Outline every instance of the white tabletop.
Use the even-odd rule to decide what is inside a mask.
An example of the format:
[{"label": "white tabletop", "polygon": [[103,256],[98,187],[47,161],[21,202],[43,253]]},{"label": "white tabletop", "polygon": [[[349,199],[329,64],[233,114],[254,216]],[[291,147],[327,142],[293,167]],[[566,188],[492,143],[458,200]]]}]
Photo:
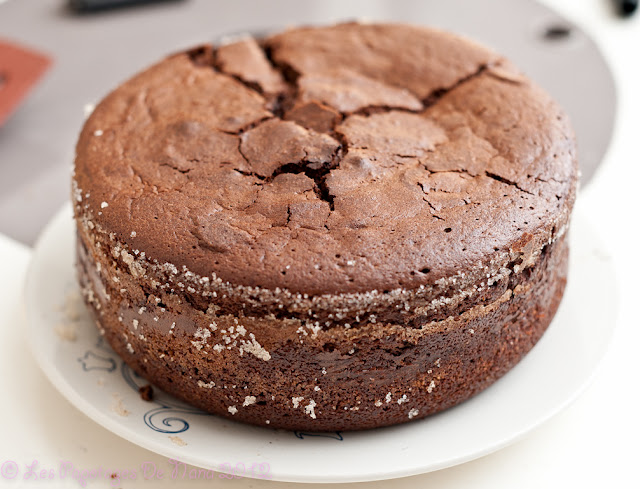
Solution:
[{"label": "white tabletop", "polygon": [[[638,183],[640,179],[640,165],[637,142],[640,123],[640,65],[637,60],[637,49],[640,44],[640,17],[627,21],[618,20],[607,11],[608,3],[600,0],[572,0],[548,2],[588,31],[599,43],[611,64],[619,89],[619,114],[613,142],[598,176],[581,196],[581,206],[589,212],[616,266],[620,296],[617,332],[610,350],[592,384],[574,404],[516,444],[472,462],[438,472],[393,481],[393,488],[425,487],[450,488],[630,487],[640,479],[636,465],[640,430],[637,355],[640,342],[640,318],[636,309],[639,293],[640,265],[636,256],[638,249]],[[40,468],[58,468],[61,462],[68,461],[80,469],[122,470],[139,467],[145,461],[167,466],[166,460],[117,437],[86,418],[55,391],[38,369],[26,345],[22,304],[22,283],[30,254],[28,248],[0,235],[1,278],[0,283],[0,443],[0,487],[80,487],[73,480],[22,480],[26,466],[37,460]],[[290,487],[295,485],[243,479],[223,480],[193,480],[179,487],[219,486],[239,488]],[[109,480],[92,483],[87,487],[149,487],[177,485],[175,480],[167,479],[163,481],[126,481],[118,485]],[[359,484],[363,487],[389,487],[389,482]],[[10,480],[14,466],[21,472]]]}]

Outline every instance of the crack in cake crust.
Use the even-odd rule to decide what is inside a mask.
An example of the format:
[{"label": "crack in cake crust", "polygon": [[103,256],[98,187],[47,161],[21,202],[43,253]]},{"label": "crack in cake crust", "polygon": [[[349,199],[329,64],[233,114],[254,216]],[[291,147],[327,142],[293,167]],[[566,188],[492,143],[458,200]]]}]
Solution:
[{"label": "crack in cake crust", "polygon": [[[296,55],[294,39],[302,33],[293,31],[259,41],[246,40],[219,47],[206,46],[168,59],[123,85],[95,109],[78,144],[77,188],[92,191],[76,212],[104,225],[131,249],[144,249],[150,258],[182,265],[201,276],[215,275],[238,285],[287,288],[293,292],[315,294],[415,288],[451,275],[479,260],[485,262],[508,247],[525,232],[546,242],[554,225],[560,229],[575,195],[575,156],[570,129],[562,112],[505,60],[491,52],[447,35],[440,42],[469,52],[455,73],[444,70],[442,80],[419,92],[413,85],[404,89],[389,72],[372,73],[369,65],[351,67],[349,72],[312,70]],[[184,121],[158,83],[172,84],[169,74],[183,83],[176,87],[179,101],[193,108],[190,117]],[[375,62],[387,48],[371,40],[379,27],[359,26],[365,51]],[[159,224],[148,220],[167,222],[167,232],[181,233],[181,248],[159,246],[153,236]],[[330,115],[324,132],[305,127],[307,110]],[[369,100],[351,112],[336,101],[322,95],[347,90],[347,99]],[[353,37],[353,26],[326,28],[326,35]],[[524,117],[492,105],[497,101],[520,104]],[[196,104],[194,97],[217,91],[231,103],[209,98]],[[393,103],[401,88],[417,101],[406,104]],[[524,138],[526,149],[516,149],[528,130],[542,131],[538,139]],[[103,183],[85,181],[84,170],[104,175]],[[398,260],[391,260],[379,243],[398,249]],[[372,93],[365,79],[390,89],[389,102],[378,85]],[[459,220],[474,221],[479,228],[472,236]],[[341,255],[337,265],[322,262],[323,256]],[[425,126],[418,134],[407,137],[416,121]],[[435,250],[436,240],[447,241],[451,250]],[[246,262],[251,273],[237,270],[236,261]],[[398,37],[398,26],[388,26],[388,37]],[[378,194],[389,196],[390,205],[379,205]],[[109,202],[109,209],[98,209],[94,202]],[[188,212],[173,212],[179,202]],[[544,122],[533,120],[546,112]],[[428,267],[430,275],[416,273]],[[161,82],[148,82],[153,75]],[[435,34],[420,30],[422,36]]]}]

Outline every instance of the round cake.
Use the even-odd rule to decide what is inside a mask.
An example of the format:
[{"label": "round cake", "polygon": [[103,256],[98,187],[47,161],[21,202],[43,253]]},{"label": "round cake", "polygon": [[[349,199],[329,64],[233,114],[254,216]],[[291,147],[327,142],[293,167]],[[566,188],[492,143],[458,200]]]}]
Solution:
[{"label": "round cake", "polygon": [[310,431],[367,429],[419,419],[467,400],[509,371],[539,340],[555,314],[565,287],[568,250],[565,235],[576,192],[578,174],[574,138],[567,117],[555,102],[500,55],[469,40],[437,30],[409,25],[351,23],[324,27],[295,28],[263,39],[241,38],[219,46],[206,45],[168,57],[119,86],[99,104],[84,125],[77,147],[73,183],[79,281],[101,333],[126,363],[155,386],[208,412],[255,425]]}]

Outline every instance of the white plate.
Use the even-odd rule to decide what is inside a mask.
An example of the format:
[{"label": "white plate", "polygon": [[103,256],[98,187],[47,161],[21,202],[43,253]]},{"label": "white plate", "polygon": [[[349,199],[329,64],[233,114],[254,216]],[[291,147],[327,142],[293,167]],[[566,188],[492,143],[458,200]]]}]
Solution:
[{"label": "white plate", "polygon": [[[562,304],[549,330],[526,358],[493,386],[461,405],[429,418],[399,426],[366,431],[315,435],[248,426],[205,414],[157,391],[153,403],[142,401],[136,387],[145,385],[100,338],[79,298],[74,266],[74,228],[70,207],[66,205],[47,226],[36,245],[26,284],[29,341],[42,369],[59,391],[82,412],[109,430],[134,443],[165,456],[208,469],[242,472],[242,466],[235,467],[236,461],[245,461],[245,475],[285,481],[308,482],[347,482],[379,480],[428,472],[468,461],[506,446],[566,407],[587,386],[612,337],[617,307],[614,277],[610,261],[585,217],[576,210],[571,229],[571,257],[569,281]],[[74,301],[79,308],[79,314],[73,314]]]}]

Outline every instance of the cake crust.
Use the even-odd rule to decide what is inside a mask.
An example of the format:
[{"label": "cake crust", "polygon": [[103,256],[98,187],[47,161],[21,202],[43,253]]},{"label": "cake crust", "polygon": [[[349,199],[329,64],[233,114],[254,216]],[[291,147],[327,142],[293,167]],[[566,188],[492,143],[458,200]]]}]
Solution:
[{"label": "cake crust", "polygon": [[[92,196],[85,201],[95,223],[114,233],[130,249],[144,250],[149,258],[182,266],[201,276],[215,276],[230,283],[311,294],[363,292],[378,289],[414,288],[497,259],[504,264],[510,259],[496,256],[531,238],[538,249],[564,224],[575,192],[575,144],[566,116],[550,98],[497,55],[466,40],[429,29],[390,25],[342,25],[329,28],[292,30],[265,40],[263,50],[252,52],[289,81],[277,96],[253,89],[260,76],[237,67],[226,73],[235,50],[217,60],[212,46],[209,65],[193,54],[181,53],[163,61],[120,86],[100,103],[85,125],[77,147],[76,183]],[[327,106],[330,114],[338,113],[336,125],[327,133],[309,130],[291,120],[309,104]]]},{"label": "cake crust", "polygon": [[78,270],[86,297],[111,345],[136,371],[169,392],[211,412],[257,424],[294,429],[362,429],[420,418],[465,400],[504,374],[533,346],[549,324],[563,292],[568,254],[564,237],[577,187],[577,165],[573,135],[565,115],[553,100],[498,54],[465,39],[433,29],[403,25],[346,25],[293,29],[262,40],[244,39],[222,46],[205,46],[171,56],[121,85],[101,102],[85,124],[77,146],[73,193],[78,230]]}]

